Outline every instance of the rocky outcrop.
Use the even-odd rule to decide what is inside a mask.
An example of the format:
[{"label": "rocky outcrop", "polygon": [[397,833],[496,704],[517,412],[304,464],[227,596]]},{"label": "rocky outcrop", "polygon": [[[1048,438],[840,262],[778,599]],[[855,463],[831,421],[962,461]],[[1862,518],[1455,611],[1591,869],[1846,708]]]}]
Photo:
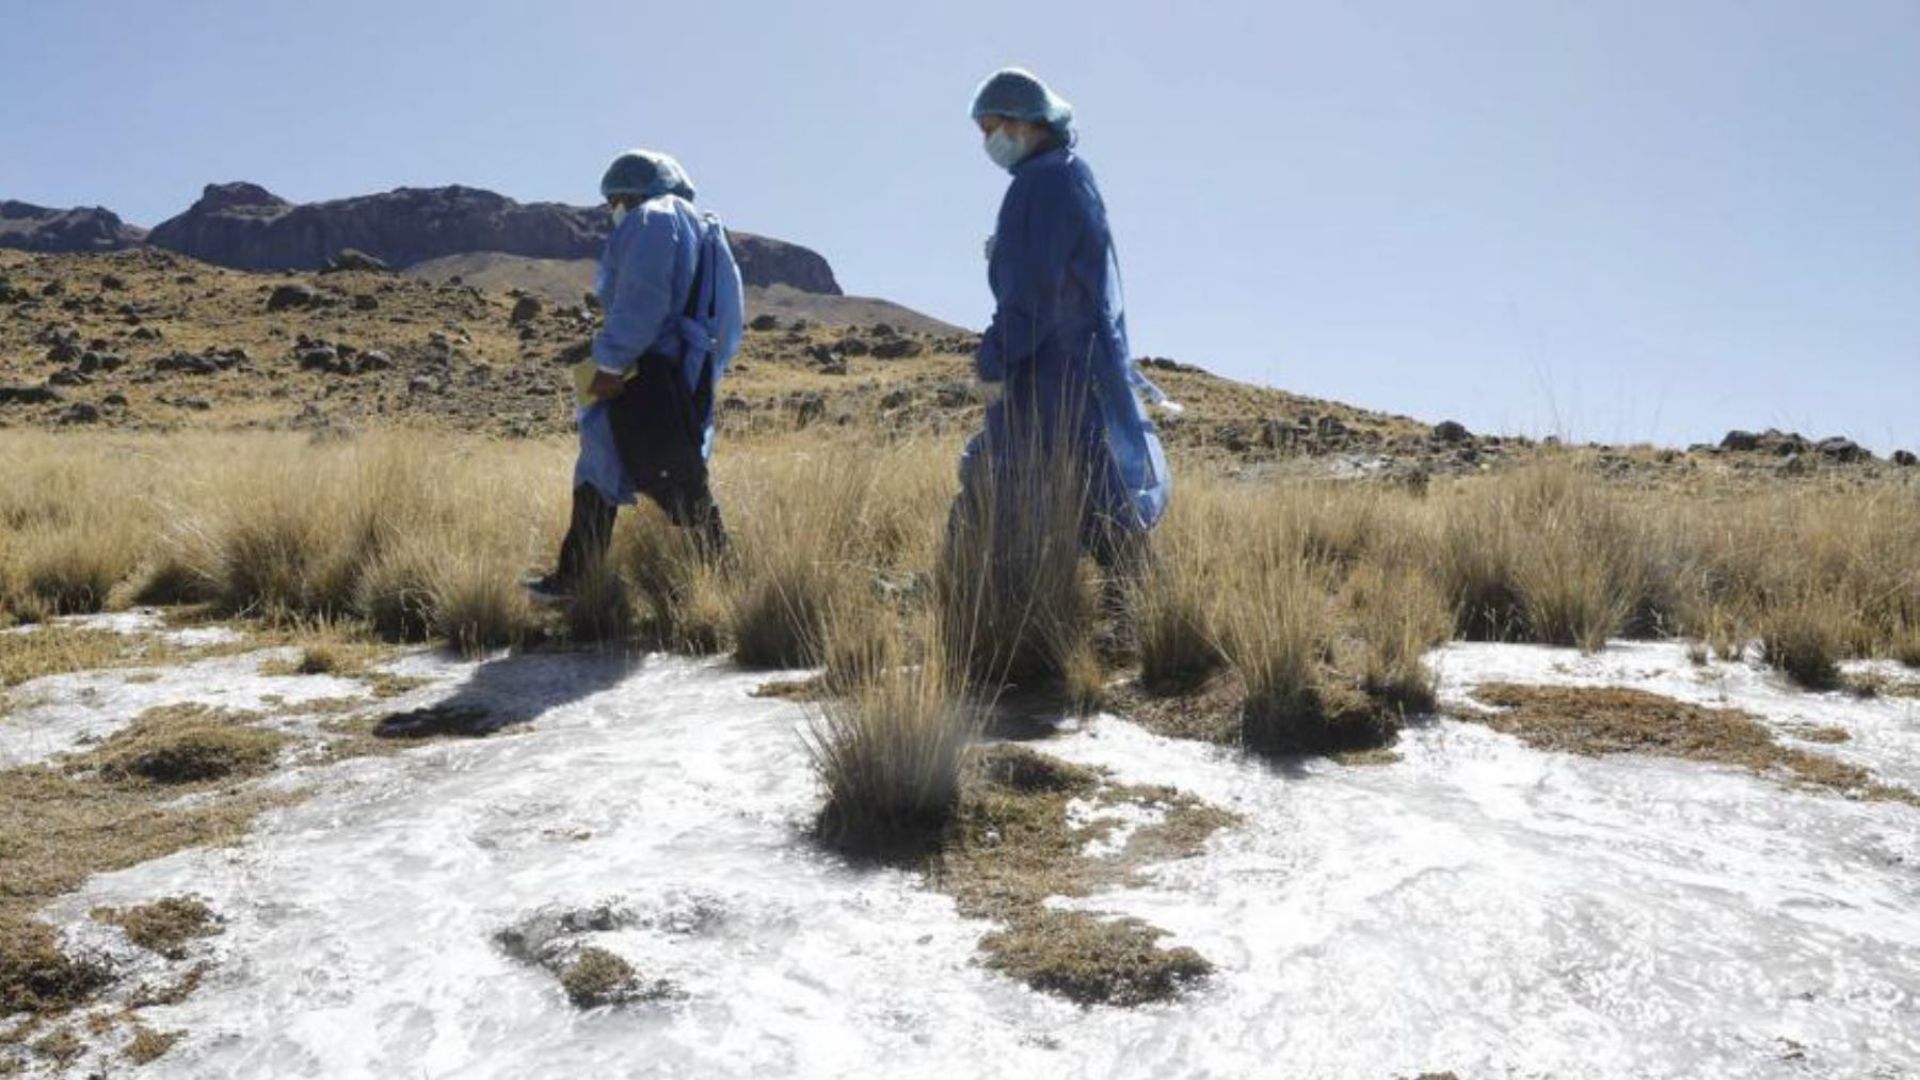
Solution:
[{"label": "rocky outcrop", "polygon": [[729,229],[729,239],[745,285],[752,287],[788,286],[805,293],[837,296],[844,295],[826,259],[812,250],[794,244]]},{"label": "rocky outcrop", "polygon": [[[597,257],[611,223],[605,210],[550,203],[521,203],[489,191],[465,187],[403,188],[386,193],[308,204],[293,204],[252,183],[210,184],[192,208],[154,228],[150,242],[210,263],[248,270],[317,270],[335,264],[344,251],[360,252],[395,268],[468,252],[496,252],[536,259],[577,259]],[[731,234],[746,285],[785,284],[807,293],[841,294],[827,260],[803,247],[745,233]]]},{"label": "rocky outcrop", "polygon": [[495,250],[542,258],[578,258],[594,253],[607,225],[604,213],[551,204],[523,204],[491,192],[458,186],[427,189],[402,188],[382,194],[295,205],[252,183],[210,184],[192,208],[154,228],[150,242],[207,262],[248,270],[317,270],[327,266],[344,251],[356,249],[396,267],[469,250]]},{"label": "rocky outcrop", "polygon": [[146,230],[124,223],[117,215],[103,208],[53,209],[11,200],[0,202],[0,247],[47,253],[78,253],[115,251],[140,245],[147,237]]}]

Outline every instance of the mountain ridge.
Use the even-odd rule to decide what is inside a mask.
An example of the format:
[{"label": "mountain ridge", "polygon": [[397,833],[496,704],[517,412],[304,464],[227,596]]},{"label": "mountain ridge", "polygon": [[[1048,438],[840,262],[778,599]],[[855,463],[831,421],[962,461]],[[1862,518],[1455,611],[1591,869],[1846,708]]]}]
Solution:
[{"label": "mountain ridge", "polygon": [[[149,230],[128,225],[106,208],[55,209],[10,201],[0,205],[0,247],[54,254],[114,251],[143,246],[162,248],[218,266],[249,271],[321,270],[347,250],[365,252],[397,268],[464,253],[493,252],[528,258],[567,260],[597,257],[612,224],[606,209],[549,202],[523,203],[490,190],[460,185],[394,188],[390,191],[298,204],[249,181],[208,184],[193,205]],[[755,287],[786,286],[808,293],[837,297],[843,293],[826,258],[803,245],[729,228],[729,236],[745,283]]]}]

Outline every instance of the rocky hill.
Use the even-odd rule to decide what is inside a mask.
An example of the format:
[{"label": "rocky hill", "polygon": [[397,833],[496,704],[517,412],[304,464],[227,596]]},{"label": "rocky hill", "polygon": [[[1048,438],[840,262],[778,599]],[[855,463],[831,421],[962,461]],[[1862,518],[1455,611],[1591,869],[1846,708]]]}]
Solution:
[{"label": "rocky hill", "polygon": [[[578,302],[555,302],[518,287],[492,289],[361,267],[327,273],[234,271],[147,246],[108,254],[53,255],[0,251],[0,427],[152,430],[257,428],[337,431],[395,424],[515,437],[564,436],[573,419],[568,364],[596,328],[595,316]],[[721,393],[722,426],[733,437],[822,426],[883,431],[889,437],[958,438],[978,427],[982,407],[969,362],[976,335],[886,320],[884,307],[869,309],[874,321],[830,324],[769,302],[792,289],[756,289],[752,330]],[[1433,424],[1229,380],[1170,359],[1140,361],[1186,411],[1159,419],[1169,446],[1181,459],[1215,459],[1249,475],[1397,478],[1411,482],[1529,459],[1541,448],[1531,439],[1472,433],[1455,422]],[[1585,452],[1610,475],[1691,480],[1699,477],[1896,479],[1920,484],[1920,461],[1907,451],[1881,460],[1845,440],[1734,432],[1722,444],[1681,449],[1590,447]],[[858,298],[814,297],[856,310]]]},{"label": "rocky hill", "polygon": [[[52,253],[105,252],[151,244],[212,264],[241,270],[317,270],[329,266],[345,251],[363,252],[397,268],[454,256],[489,253],[539,260],[568,261],[597,258],[611,224],[605,209],[550,203],[522,203],[490,191],[460,186],[397,189],[384,193],[305,204],[293,203],[254,183],[209,184],[192,207],[147,232],[100,208],[53,209],[17,202],[0,202],[0,248]],[[798,244],[729,229],[735,255],[749,287],[781,286],[811,294],[836,297],[842,292],[825,257]]]},{"label": "rocky hill", "polygon": [[[401,188],[386,193],[296,205],[253,183],[209,184],[192,208],[154,228],[149,239],[152,244],[216,265],[249,270],[315,270],[325,267],[343,251],[362,251],[398,268],[454,255],[487,252],[544,260],[573,260],[597,257],[611,224],[606,210],[551,203],[522,203],[490,191],[467,187]],[[782,284],[808,292],[836,295],[841,291],[826,260],[815,252],[791,243],[745,233],[732,233],[735,254],[748,285]]]},{"label": "rocky hill", "polygon": [[[561,305],[578,304],[595,281],[597,259],[560,260],[531,258],[491,252],[475,252],[429,260],[406,267],[404,274],[440,285],[470,286],[497,293],[525,293]],[[785,284],[759,285],[747,285],[747,306],[756,315],[769,313],[785,321],[806,320],[825,326],[864,326],[883,323],[911,332],[934,335],[964,334],[965,330],[887,300],[804,290]],[[765,275],[748,275],[750,282]]]},{"label": "rocky hill", "polygon": [[137,246],[145,242],[148,231],[125,223],[115,214],[103,208],[54,209],[16,201],[0,201],[0,248],[53,253],[106,252]]}]

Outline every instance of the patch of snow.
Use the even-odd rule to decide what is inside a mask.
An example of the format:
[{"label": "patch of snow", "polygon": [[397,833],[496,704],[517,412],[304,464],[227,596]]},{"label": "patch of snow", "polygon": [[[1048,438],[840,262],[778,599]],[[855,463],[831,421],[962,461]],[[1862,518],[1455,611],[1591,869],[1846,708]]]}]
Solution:
[{"label": "patch of snow", "polygon": [[[1453,1068],[1465,1077],[1892,1077],[1920,1072],[1920,817],[1909,807],[1795,791],[1742,773],[1675,761],[1542,754],[1484,727],[1441,720],[1409,729],[1396,764],[1350,768],[1320,759],[1265,764],[1219,747],[1159,738],[1120,718],[1100,717],[1039,748],[1135,782],[1174,785],[1244,816],[1200,855],[1155,868],[1143,886],[1094,898],[1087,907],[1144,918],[1215,962],[1217,976],[1189,1000],[1141,1010],[1081,1009],[1027,990],[981,967],[974,946],[985,929],[905,872],[856,869],[811,847],[803,832],[821,797],[798,737],[799,707],[749,696],[759,679],[714,662],[535,655],[442,669],[445,700],[501,707],[523,723],[511,734],[336,765],[308,803],[270,814],[244,846],[184,853],[97,879],[50,914],[76,921],[93,905],[199,892],[229,921],[206,985],[181,1005],[148,1010],[149,1024],[189,1035],[145,1074],[158,1077],[1002,1077],[1387,1077]],[[1703,684],[1677,649],[1631,647],[1598,659],[1517,645],[1443,650],[1449,695],[1483,678],[1610,679],[1777,715],[1838,712],[1876,771],[1911,767],[1893,715],[1872,701],[1795,702],[1758,672],[1725,671]],[[683,1000],[580,1014],[545,971],[508,955],[494,935],[540,914],[604,906],[619,914],[581,936],[686,991]]]},{"label": "patch of snow", "polygon": [[151,708],[192,703],[233,710],[264,711],[318,699],[367,696],[366,688],[358,682],[329,676],[269,676],[259,670],[264,661],[294,657],[298,650],[272,649],[175,666],[78,672],[30,680],[7,691],[16,706],[0,719],[0,768],[40,763],[60,754],[106,738]]},{"label": "patch of snow", "polygon": [[1104,831],[1087,841],[1081,851],[1088,858],[1111,858],[1123,852],[1132,836],[1141,828],[1160,823],[1166,818],[1165,807],[1130,800],[1115,802],[1074,798],[1065,807],[1068,826],[1076,831],[1104,827]]}]

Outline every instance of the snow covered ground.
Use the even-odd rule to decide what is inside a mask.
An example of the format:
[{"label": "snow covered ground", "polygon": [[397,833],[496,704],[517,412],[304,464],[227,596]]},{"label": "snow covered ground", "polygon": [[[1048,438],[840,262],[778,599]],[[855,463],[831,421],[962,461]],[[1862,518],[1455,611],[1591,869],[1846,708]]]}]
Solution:
[{"label": "snow covered ground", "polygon": [[[187,1031],[185,1040],[138,1075],[161,1077],[1316,1077],[1379,1080],[1450,1068],[1463,1077],[1920,1077],[1920,810],[1794,790],[1742,772],[1681,761],[1546,755],[1483,727],[1443,720],[1410,729],[1394,764],[1262,763],[1214,746],[1161,739],[1115,716],[1076,725],[1039,749],[1114,770],[1122,780],[1172,784],[1244,815],[1200,856],[1159,868],[1145,887],[1095,898],[1090,907],[1142,916],[1215,962],[1216,978],[1187,1001],[1137,1010],[1078,1009],[980,968],[974,944],[988,927],[956,918],[950,901],[900,872],[855,870],[808,847],[800,833],[819,798],[797,737],[799,707],[749,696],[760,680],[717,662],[534,655],[473,664],[416,656],[404,668],[439,680],[417,696],[482,704],[526,722],[500,734],[301,771],[316,796],[266,817],[241,847],[188,852],[96,879],[48,912],[68,932],[109,944],[118,932],[87,921],[90,908],[195,892],[228,921],[204,947],[218,964],[183,1004],[145,1011],[150,1026]],[[1745,666],[1691,667],[1677,645],[1622,645],[1597,658],[1535,647],[1455,645],[1435,655],[1450,701],[1481,680],[1627,684],[1695,701],[1740,705],[1785,730],[1808,722],[1845,728],[1853,741],[1814,748],[1869,767],[1887,781],[1920,785],[1920,702],[1801,694]],[[580,934],[683,992],[659,1003],[580,1013],[547,972],[508,956],[494,935],[539,913],[603,908],[598,929]],[[79,729],[86,703],[56,696],[0,723],[0,748],[31,745],[11,728]],[[236,660],[196,665],[195,694],[266,693]]]}]

